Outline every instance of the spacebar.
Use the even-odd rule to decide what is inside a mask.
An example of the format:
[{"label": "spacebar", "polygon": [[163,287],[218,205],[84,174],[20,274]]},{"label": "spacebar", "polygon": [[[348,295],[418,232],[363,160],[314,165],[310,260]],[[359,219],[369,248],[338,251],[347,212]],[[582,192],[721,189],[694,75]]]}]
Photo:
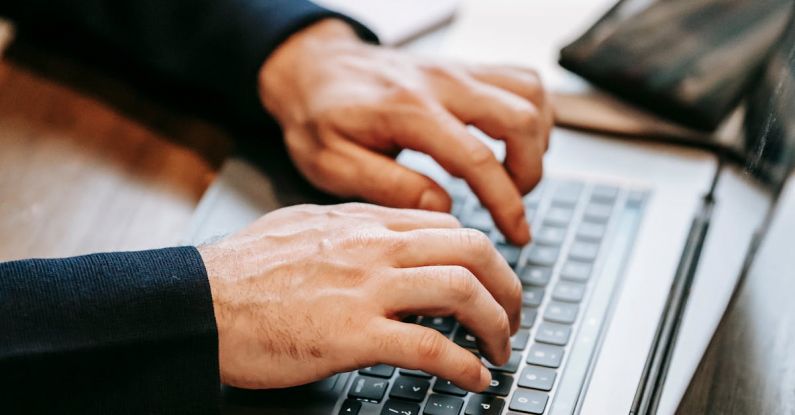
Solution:
[{"label": "spacebar", "polygon": [[548,415],[567,415],[579,412],[591,372],[610,316],[615,295],[623,274],[623,269],[631,251],[641,217],[641,206],[626,205],[619,219],[610,250],[594,288],[588,307],[582,318],[577,336],[573,344],[557,390]]}]

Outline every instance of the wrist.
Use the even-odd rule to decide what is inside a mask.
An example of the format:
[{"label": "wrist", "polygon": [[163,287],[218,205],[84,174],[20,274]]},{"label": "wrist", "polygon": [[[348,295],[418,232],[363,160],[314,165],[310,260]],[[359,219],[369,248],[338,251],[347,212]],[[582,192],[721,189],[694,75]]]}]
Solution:
[{"label": "wrist", "polygon": [[[340,19],[324,19],[292,35],[277,48],[265,61],[259,69],[258,77],[259,92],[263,105],[280,123],[289,111],[287,103],[291,97],[298,98],[301,93],[299,85],[313,80],[312,72],[324,65],[323,56],[332,53],[336,53],[360,47],[364,44],[349,24]],[[300,117],[297,113],[293,118]]]}]

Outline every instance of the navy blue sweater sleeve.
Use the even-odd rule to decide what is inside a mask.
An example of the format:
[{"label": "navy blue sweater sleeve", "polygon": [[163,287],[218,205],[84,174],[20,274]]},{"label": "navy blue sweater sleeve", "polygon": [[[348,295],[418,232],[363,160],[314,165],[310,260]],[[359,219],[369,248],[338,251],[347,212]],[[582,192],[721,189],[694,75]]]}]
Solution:
[{"label": "navy blue sweater sleeve", "polygon": [[347,21],[364,40],[377,41],[376,36],[362,25],[347,17],[316,5],[306,0],[21,0],[0,1],[0,15],[7,15],[23,29],[29,26],[58,27],[49,37],[56,38],[59,30],[73,30],[100,40],[109,47],[102,53],[111,52],[122,56],[146,71],[180,83],[212,92],[233,107],[250,115],[265,116],[257,95],[257,71],[271,52],[291,34],[321,19],[332,17]]},{"label": "navy blue sweater sleeve", "polygon": [[64,259],[35,259],[0,263],[0,398],[2,413],[115,414],[165,413],[172,414],[210,414],[218,411],[219,382],[217,336],[210,290],[205,268],[198,251],[191,246],[147,251],[97,254]]}]

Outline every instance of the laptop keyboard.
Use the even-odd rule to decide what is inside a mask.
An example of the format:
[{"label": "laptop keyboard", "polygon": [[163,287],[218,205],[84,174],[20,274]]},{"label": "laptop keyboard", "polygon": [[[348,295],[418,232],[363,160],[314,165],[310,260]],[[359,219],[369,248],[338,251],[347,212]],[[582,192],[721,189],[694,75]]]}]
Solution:
[{"label": "laptop keyboard", "polygon": [[[435,415],[562,414],[574,412],[580,400],[610,309],[611,299],[620,280],[621,269],[633,243],[647,193],[611,185],[572,180],[547,179],[523,199],[527,218],[532,225],[533,242],[523,247],[510,245],[496,228],[488,211],[482,207],[463,181],[453,180],[446,186],[453,199],[453,212],[465,226],[479,230],[489,236],[496,248],[516,272],[523,285],[523,306],[520,330],[511,338],[512,353],[508,362],[500,367],[483,360],[493,375],[490,387],[481,394],[469,393],[447,380],[434,377],[421,371],[401,369],[383,365],[361,369],[353,376],[344,396],[338,402],[335,413],[346,415]],[[414,323],[438,330],[459,345],[477,354],[476,339],[451,317],[421,317],[411,318]]]}]

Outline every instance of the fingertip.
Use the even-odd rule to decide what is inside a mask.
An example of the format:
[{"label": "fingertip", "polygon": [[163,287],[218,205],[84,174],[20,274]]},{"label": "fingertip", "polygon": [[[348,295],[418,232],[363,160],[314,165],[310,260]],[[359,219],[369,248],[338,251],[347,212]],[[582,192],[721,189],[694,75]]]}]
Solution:
[{"label": "fingertip", "polygon": [[478,392],[484,391],[490,386],[492,379],[491,373],[485,366],[481,365],[480,370],[480,380],[478,386]]}]

